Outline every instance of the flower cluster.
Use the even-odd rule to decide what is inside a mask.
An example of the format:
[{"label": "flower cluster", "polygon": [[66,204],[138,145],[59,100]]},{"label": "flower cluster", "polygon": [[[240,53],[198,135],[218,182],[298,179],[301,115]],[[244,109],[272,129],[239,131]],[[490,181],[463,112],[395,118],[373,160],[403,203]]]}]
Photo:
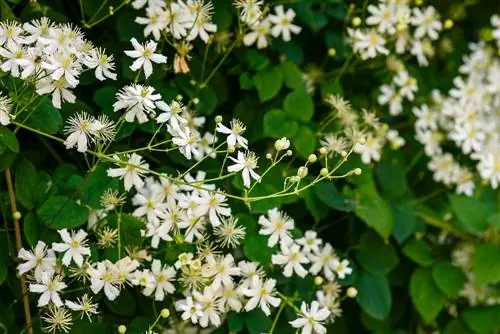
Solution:
[{"label": "flower cluster", "polygon": [[[396,53],[401,55],[408,52],[417,58],[418,63],[422,66],[428,66],[428,58],[433,57],[435,52],[431,42],[439,39],[439,34],[443,27],[438,13],[433,6],[428,6],[424,8],[416,7],[411,7],[407,1],[381,1],[376,5],[369,5],[368,8],[369,15],[365,21],[367,28],[352,28],[348,29],[349,38],[353,47],[353,51],[359,54],[362,59],[374,58],[378,55],[389,55],[390,53],[388,44],[390,43]],[[357,25],[361,24],[360,18],[355,18],[352,24]]]},{"label": "flower cluster", "polygon": [[388,125],[380,121],[378,117],[375,113],[363,109],[361,115],[361,120],[358,112],[351,107],[350,103],[339,96],[332,96],[327,97],[326,102],[334,111],[329,118],[326,119],[324,127],[332,121],[336,119],[344,130],[342,135],[334,132],[325,134],[321,142],[320,154],[330,157],[337,155],[344,157],[348,155],[350,149],[359,154],[363,163],[368,164],[373,161],[380,161],[383,148],[388,142],[393,149],[397,149],[405,144],[405,140],[399,134],[397,130],[390,129]]},{"label": "flower cluster", "polygon": [[465,298],[470,306],[485,305],[496,305],[500,304],[500,291],[495,285],[478,282],[472,269],[472,260],[476,251],[476,245],[467,242],[465,242],[458,245],[452,252],[452,264],[461,269],[465,276],[466,280],[459,294],[461,297]]},{"label": "flower cluster", "polygon": [[286,42],[291,41],[291,34],[299,34],[302,28],[293,23],[295,16],[295,12],[291,9],[284,10],[283,6],[279,5],[274,8],[275,13],[267,15],[262,9],[263,1],[245,0],[236,0],[235,4],[239,11],[241,21],[248,26],[250,30],[243,38],[244,45],[249,46],[256,44],[258,49],[266,48],[269,44],[269,39],[270,35],[276,38],[281,37]]},{"label": "flower cluster", "polygon": [[[481,42],[480,44],[471,44],[471,53],[464,57],[464,61],[460,68],[460,75],[453,80],[454,88],[449,91],[449,96],[442,96],[438,91],[434,91],[432,97],[432,104],[416,107],[412,110],[417,117],[415,125],[417,140],[424,145],[426,154],[432,159],[427,166],[434,174],[434,179],[447,185],[456,185],[456,192],[471,196],[475,188],[475,169],[482,180],[496,189],[500,183],[500,161],[498,148],[500,147],[500,119],[497,111],[500,106],[500,101],[498,97],[500,93],[500,63],[495,54],[497,50]],[[445,147],[452,143],[459,149],[461,157],[453,151],[446,151]]]},{"label": "flower cluster", "polygon": [[[108,78],[115,80],[113,56],[108,56],[103,49],[94,47],[85,37],[80,29],[69,24],[55,24],[46,17],[22,24],[14,21],[1,22],[0,27],[0,69],[5,72],[9,72],[12,77],[19,78],[26,80],[36,86],[36,91],[39,95],[52,94],[52,104],[57,108],[61,108],[62,102],[75,103],[76,97],[72,91],[79,83],[79,77],[84,71],[93,70],[96,78],[102,81]],[[2,109],[2,125],[6,118]]]},{"label": "flower cluster", "polygon": [[[32,251],[21,249],[18,257],[23,261],[18,267],[19,274],[27,276],[30,282],[29,290],[40,295],[37,305],[45,311],[49,331],[51,325],[58,329],[70,328],[72,315],[67,309],[90,318],[98,313],[98,307],[88,295],[103,293],[108,300],[115,300],[123,290],[130,286],[137,286],[145,296],[150,296],[159,302],[171,297],[181,318],[201,327],[220,326],[225,315],[229,311],[242,312],[259,308],[268,316],[271,312],[270,307],[277,307],[285,297],[277,291],[277,280],[268,276],[258,263],[244,260],[236,261],[234,252],[245,235],[245,229],[231,213],[222,196],[186,187],[178,187],[168,182],[161,184],[149,179],[132,199],[132,204],[136,207],[132,215],[143,220],[142,240],[135,246],[141,247],[143,240],[151,244],[150,255],[176,241],[194,246],[194,251],[179,254],[175,262],[167,263],[149,255],[147,250],[128,250],[129,255],[114,261],[107,259],[96,261],[90,260],[89,235],[84,230],[70,231],[63,229],[58,231],[62,241],[49,247],[40,240]],[[311,325],[319,332],[324,332],[323,321],[331,321],[341,314],[340,303],[340,286],[337,279],[343,279],[352,272],[348,261],[337,256],[331,245],[322,241],[314,231],[307,231],[302,238],[293,239],[291,232],[294,228],[294,221],[282,212],[272,208],[267,215],[259,218],[260,234],[268,237],[268,247],[275,247],[279,242],[280,250],[272,256],[272,263],[285,267],[282,274],[286,277],[314,275],[317,282],[322,287],[316,293],[317,301],[313,301],[309,311],[303,303],[299,318],[291,323],[293,327],[301,327],[304,334]],[[115,249],[111,230],[107,225],[104,213],[90,231],[103,248]],[[63,300],[62,294],[76,280],[85,286],[86,293],[74,300]],[[64,313],[65,322],[57,326],[49,319],[54,312]],[[102,201],[111,207],[110,194],[104,194]],[[196,176],[197,184],[203,186],[203,174]],[[118,221],[126,213],[118,213]],[[307,271],[303,264],[311,264]],[[304,322],[304,316],[310,321]]]}]

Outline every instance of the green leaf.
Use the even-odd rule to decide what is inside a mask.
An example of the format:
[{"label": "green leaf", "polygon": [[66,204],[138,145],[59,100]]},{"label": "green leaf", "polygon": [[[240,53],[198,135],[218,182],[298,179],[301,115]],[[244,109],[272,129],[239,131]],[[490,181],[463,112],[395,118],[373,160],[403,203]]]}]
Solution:
[{"label": "green leaf", "polygon": [[196,97],[199,99],[199,103],[196,104],[196,109],[200,114],[209,115],[214,112],[218,102],[216,92],[212,86],[206,86],[200,91]]},{"label": "green leaf", "polygon": [[325,181],[317,184],[312,188],[317,198],[322,202],[328,206],[336,210],[346,212],[350,212],[354,209],[355,205],[354,201],[351,197],[345,196],[339,193],[332,182]]},{"label": "green leaf", "polygon": [[[29,119],[28,119],[25,124],[31,127],[42,131],[49,134],[54,134],[59,131],[63,124],[63,120],[59,110],[55,108],[52,104],[50,100],[46,99],[38,106]],[[28,112],[31,112],[30,107]]]},{"label": "green leaf", "polygon": [[282,86],[283,82],[283,77],[282,73],[279,68],[280,67],[275,66],[258,72],[253,79],[258,92],[259,98],[262,103],[269,100],[276,96],[279,92]]},{"label": "green leaf", "polygon": [[251,49],[246,49],[245,52],[245,60],[249,68],[257,71],[261,71],[269,65],[269,58],[264,55],[263,53],[258,51],[259,50]]},{"label": "green leaf", "polygon": [[478,283],[500,283],[500,248],[492,244],[484,244],[479,246],[478,246],[472,260],[472,265],[475,276]]},{"label": "green leaf", "polygon": [[13,152],[18,153],[19,151],[19,143],[16,137],[8,128],[4,126],[0,126],[0,142],[2,143]]},{"label": "green leaf", "polygon": [[293,63],[289,61],[287,61],[280,64],[280,68],[282,72],[284,79],[285,85],[291,89],[301,90],[305,89],[305,86],[301,71],[298,66]]},{"label": "green leaf", "polygon": [[340,83],[337,79],[333,79],[324,83],[321,87],[321,95],[323,99],[325,99],[330,95],[339,95],[343,96],[344,92],[342,87]]},{"label": "green leaf", "polygon": [[107,169],[104,165],[100,165],[89,174],[87,174],[86,178],[79,184],[80,194],[81,194],[80,199],[82,203],[96,209],[101,207],[100,202],[101,197],[104,192],[109,188],[113,189],[118,190],[119,184],[118,179],[108,177],[107,173]]},{"label": "green leaf", "polygon": [[272,109],[265,114],[263,120],[263,130],[265,135],[271,137],[276,138],[287,137],[289,138],[295,135],[299,127],[297,122],[288,118],[287,114],[283,111],[279,109]]},{"label": "green leaf", "polygon": [[93,102],[97,104],[103,111],[112,111],[113,109],[113,105],[116,101],[116,96],[117,90],[115,87],[111,86],[106,86],[96,90],[93,96]]},{"label": "green leaf", "polygon": [[234,312],[230,312],[228,315],[228,323],[229,331],[232,332],[237,333],[242,331],[245,324],[245,316],[241,314]]},{"label": "green leaf", "polygon": [[34,166],[30,161],[23,159],[19,164],[16,170],[15,179],[15,184],[16,198],[25,208],[32,209],[40,205],[43,199],[44,193],[48,188],[47,185],[42,182]]},{"label": "green leaf", "polygon": [[31,247],[34,247],[40,238],[39,239],[40,233],[40,224],[38,220],[38,217],[32,212],[31,212],[24,218],[23,225],[23,229],[25,237]]},{"label": "green leaf", "polygon": [[130,290],[122,290],[117,298],[113,301],[108,300],[108,298],[105,298],[105,302],[106,304],[114,314],[121,316],[129,317],[134,315],[136,310],[136,303],[135,299]]},{"label": "green leaf", "polygon": [[461,270],[450,263],[441,263],[435,265],[432,270],[432,276],[438,288],[448,297],[452,299],[455,299],[459,297],[459,293],[461,290],[466,280],[465,276]]},{"label": "green leaf", "polygon": [[246,326],[250,334],[259,334],[268,332],[272,324],[271,319],[267,316],[259,309],[256,309],[251,311],[244,314]]},{"label": "green leaf", "polygon": [[468,327],[476,333],[493,333],[500,330],[500,308],[499,304],[494,306],[474,307],[463,310],[461,314],[462,318]]},{"label": "green leaf", "polygon": [[394,224],[393,230],[393,234],[395,238],[399,244],[403,243],[406,239],[414,233],[417,222],[413,206],[408,203],[396,203],[392,202],[391,205],[392,212]]},{"label": "green leaf", "polygon": [[387,278],[383,276],[375,275],[364,272],[359,272],[357,281],[355,285],[358,291],[357,300],[358,303],[363,310],[365,312],[372,317],[381,320],[385,318],[389,315],[392,305],[392,297]]},{"label": "green leaf", "polygon": [[304,125],[301,125],[298,130],[296,134],[292,137],[292,143],[295,148],[297,152],[301,157],[306,158],[313,152],[316,147],[316,141],[315,134],[312,129]]},{"label": "green leaf", "polygon": [[313,115],[314,111],[314,104],[312,100],[311,96],[304,91],[300,90],[291,92],[287,95],[284,101],[284,109],[287,114],[293,119],[304,122],[310,121]]},{"label": "green leaf", "polygon": [[315,221],[319,221],[324,218],[328,215],[328,208],[320,201],[318,201],[312,189],[309,188],[299,193],[299,197],[303,199],[310,214],[314,217]]},{"label": "green leaf", "polygon": [[422,240],[411,239],[413,240],[408,241],[403,248],[402,252],[408,257],[415,262],[425,267],[430,266],[434,263],[434,259],[432,253],[432,249],[428,243]]},{"label": "green leaf", "polygon": [[431,270],[418,268],[413,273],[410,280],[410,296],[415,306],[425,323],[429,323],[433,321],[442,309],[444,307],[446,299],[433,282]]},{"label": "green leaf", "polygon": [[473,233],[477,233],[481,232],[485,230],[487,226],[487,217],[490,212],[487,205],[483,203],[476,199],[464,196],[452,195],[450,197],[450,201],[453,211],[460,221],[464,229],[469,232]]},{"label": "green leaf", "polygon": [[123,214],[113,214],[107,217],[106,218],[107,224],[112,228],[118,228],[118,222],[120,225],[120,232],[121,243],[122,247],[135,245],[139,245],[141,242],[141,229],[143,229],[145,225],[145,222],[138,218],[134,216],[127,214],[121,213]]},{"label": "green leaf", "polygon": [[383,193],[388,195],[391,198],[399,198],[403,196],[407,191],[407,185],[405,175],[403,171],[403,167],[397,164],[397,162],[389,161],[384,161],[378,162],[376,169],[376,175],[382,187]]},{"label": "green leaf", "polygon": [[383,275],[389,273],[398,264],[399,260],[394,248],[389,244],[385,243],[376,233],[370,231],[362,235],[356,252],[356,256],[360,265],[367,271],[373,274]]},{"label": "green leaf", "polygon": [[444,330],[443,334],[459,334],[457,333],[464,334],[472,334],[465,326],[460,320],[455,319],[449,322]]},{"label": "green leaf", "polygon": [[10,7],[4,0],[0,0],[0,19],[3,20],[16,20],[16,16],[15,16],[10,8]]},{"label": "green leaf", "polygon": [[238,215],[238,223],[245,227],[246,233],[245,242],[243,246],[243,250],[246,257],[251,260],[258,262],[265,267],[269,266],[271,262],[271,256],[273,253],[273,249],[267,246],[267,237],[259,234],[258,232],[260,228],[259,224],[254,219],[249,216],[245,215]]},{"label": "green leaf", "polygon": [[[130,38],[137,38],[143,35],[143,30],[141,26],[135,23],[136,14],[134,10],[128,11],[121,11],[118,16],[116,20],[116,28],[115,30],[118,36],[120,41],[130,43]],[[124,50],[129,50],[129,48],[125,48]]]},{"label": "green leaf", "polygon": [[64,196],[52,196],[47,199],[38,210],[37,213],[43,225],[49,228],[54,229],[73,228],[78,227],[86,223],[90,211],[85,207],[78,205],[75,201],[68,197]]},{"label": "green leaf", "polygon": [[357,204],[354,210],[357,216],[361,218],[367,225],[375,229],[384,239],[388,239],[392,231],[393,225],[393,219],[391,211],[385,201],[378,194],[373,185],[367,184],[368,185],[363,185],[358,188],[355,194]]}]

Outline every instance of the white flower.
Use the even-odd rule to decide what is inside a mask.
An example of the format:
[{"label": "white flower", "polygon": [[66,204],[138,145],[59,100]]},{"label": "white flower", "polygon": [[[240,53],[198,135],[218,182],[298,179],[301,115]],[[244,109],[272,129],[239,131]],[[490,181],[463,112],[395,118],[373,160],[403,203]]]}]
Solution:
[{"label": "white flower", "polygon": [[144,69],[145,77],[148,78],[152,73],[152,62],[157,63],[166,63],[167,59],[166,57],[160,54],[155,53],[157,45],[157,43],[151,40],[143,45],[139,44],[135,38],[131,38],[131,42],[135,50],[127,50],[123,52],[127,55],[132,58],[137,58],[129,68],[133,71],[138,71],[141,67]]},{"label": "white flower", "polygon": [[356,143],[354,148],[354,152],[361,155],[361,159],[364,164],[368,164],[372,161],[379,161],[381,156],[381,151],[383,147],[382,139],[375,137],[370,133],[367,137],[364,144]]},{"label": "white flower", "polygon": [[428,164],[429,169],[434,172],[433,176],[435,181],[440,182],[440,181],[447,185],[451,184],[456,181],[458,171],[458,167],[450,153],[446,153],[441,155],[434,155],[431,160]]},{"label": "white flower", "polygon": [[11,112],[12,100],[4,95],[3,97],[0,93],[0,124],[4,126],[9,125],[12,117]]},{"label": "white flower", "polygon": [[308,254],[312,252],[317,253],[319,252],[319,248],[322,244],[322,240],[321,239],[317,237],[317,232],[310,230],[309,230],[305,232],[304,237],[297,239],[296,242],[297,244],[302,246],[302,251],[304,254]]},{"label": "white flower", "polygon": [[54,276],[54,272],[43,272],[41,275],[41,279],[39,283],[31,284],[29,285],[29,289],[31,292],[40,293],[41,295],[38,301],[38,307],[42,307],[48,305],[52,301],[56,307],[60,307],[64,305],[58,293],[68,285],[62,282],[59,276]]},{"label": "white flower", "polygon": [[439,33],[442,29],[442,24],[439,20],[439,16],[434,7],[428,6],[423,12],[419,7],[414,7],[411,19],[411,24],[417,27],[414,32],[415,38],[420,39],[427,35],[433,40],[438,39]]},{"label": "white flower", "polygon": [[200,156],[201,152],[198,150],[197,143],[199,139],[199,135],[195,132],[191,133],[191,130],[187,127],[178,130],[172,129],[174,134],[175,134],[172,139],[173,144],[177,145],[179,147],[179,151],[187,158],[185,159],[191,160],[193,156]]},{"label": "white flower", "polygon": [[270,33],[270,23],[268,19],[264,19],[256,23],[251,26],[251,31],[246,34],[243,39],[244,46],[250,46],[257,42],[257,48],[260,49],[266,48],[268,45],[268,36]]},{"label": "white flower", "polygon": [[65,303],[66,306],[73,311],[81,312],[81,318],[86,315],[90,321],[92,315],[97,315],[98,313],[97,304],[93,303],[92,298],[90,297],[86,294],[84,294],[83,297],[77,299],[77,302],[66,300]]},{"label": "white flower", "polygon": [[485,154],[483,158],[482,158],[477,166],[480,176],[485,180],[489,181],[493,189],[496,189],[500,183],[500,154],[495,154],[491,153],[489,154]]},{"label": "white flower", "polygon": [[180,125],[184,126],[188,124],[188,120],[187,120],[180,115],[187,109],[179,102],[173,100],[170,106],[162,101],[157,101],[156,104],[157,108],[165,112],[158,115],[156,119],[157,123],[164,123],[168,121],[171,127],[176,130],[180,132]]},{"label": "white flower", "polygon": [[272,209],[268,210],[268,218],[262,215],[259,218],[258,223],[263,227],[259,230],[259,234],[269,236],[268,242],[268,246],[271,247],[275,246],[279,241],[289,244],[293,242],[293,240],[291,237],[290,231],[294,229],[294,221],[284,213],[280,212],[276,207]]},{"label": "white flower", "polygon": [[199,216],[203,215],[208,214],[209,218],[211,224],[215,227],[221,224],[219,216],[226,216],[226,217],[231,215],[231,210],[228,206],[226,202],[226,197],[219,193],[204,191],[200,191],[199,197],[195,198],[195,202],[199,205],[194,209],[194,213]]},{"label": "white flower", "polygon": [[165,213],[166,203],[164,202],[165,198],[165,194],[161,185],[157,183],[155,183],[153,179],[150,178],[146,180],[146,186],[141,188],[137,189],[137,194],[133,197],[132,202],[133,205],[138,206],[132,214],[135,216],[140,217],[146,216],[148,221],[154,221],[160,218],[165,218]]},{"label": "white flower", "polygon": [[95,76],[98,80],[103,81],[107,78],[114,80],[117,80],[117,76],[116,73],[113,73],[115,65],[113,55],[107,56],[102,48],[98,48],[92,50],[89,55],[84,58],[84,63],[88,68],[95,69]]},{"label": "white flower", "polygon": [[323,325],[324,321],[330,316],[330,311],[326,307],[320,308],[318,301],[312,301],[310,308],[309,310],[305,302],[302,302],[301,307],[301,313],[298,319],[293,321],[289,322],[294,328],[301,328],[301,333],[304,334],[316,333],[320,334],[327,333],[326,329]]},{"label": "white flower", "polygon": [[12,47],[17,45],[21,45],[26,43],[25,38],[23,35],[23,30],[19,23],[15,21],[5,21],[0,23],[0,46],[7,45],[7,47]]},{"label": "white flower", "polygon": [[32,252],[27,251],[23,248],[19,250],[18,258],[27,262],[19,264],[17,268],[20,275],[22,275],[30,270],[35,269],[34,276],[37,281],[42,281],[42,272],[53,272],[55,269],[56,261],[56,257],[54,252],[51,248],[47,249],[46,244],[42,241],[38,241],[38,242]]},{"label": "white flower", "polygon": [[204,3],[203,1],[195,0],[187,0],[187,6],[191,12],[191,19],[189,23],[190,31],[189,35],[187,36],[187,40],[190,41],[194,40],[198,36],[207,44],[209,36],[208,33],[209,32],[215,33],[217,30],[217,26],[211,22],[211,16],[213,9],[213,4],[210,2]]},{"label": "white flower", "polygon": [[69,135],[64,143],[67,149],[73,148],[76,144],[78,152],[83,153],[87,151],[89,142],[93,141],[92,137],[98,134],[102,127],[102,124],[99,122],[92,116],[84,112],[76,113],[76,115],[72,116],[68,119],[68,123],[64,129],[65,134]]},{"label": "white flower", "polygon": [[206,327],[210,324],[216,327],[220,326],[221,320],[219,314],[219,300],[215,295],[215,291],[209,287],[205,287],[203,293],[203,294],[197,291],[193,291],[193,296],[196,301],[201,305],[202,309],[202,314],[199,318],[198,321],[201,327]]},{"label": "white flower", "polygon": [[58,231],[59,234],[64,243],[53,243],[52,248],[57,252],[63,252],[65,253],[62,259],[62,263],[68,267],[72,259],[80,268],[83,263],[83,255],[90,256],[90,248],[87,247],[85,237],[86,239],[87,234],[85,231],[80,229],[76,234],[73,232],[69,234],[67,229],[63,229]]},{"label": "white flower", "polygon": [[232,173],[242,171],[243,182],[245,187],[249,188],[251,182],[250,177],[259,182],[261,177],[253,170],[258,168],[257,161],[258,163],[258,159],[253,152],[248,151],[244,154],[243,152],[239,151],[237,154],[237,159],[233,158],[234,157],[229,157],[235,164],[228,166],[228,171]]},{"label": "white flower", "polygon": [[160,240],[169,241],[173,240],[169,233],[172,227],[171,223],[166,222],[154,221],[148,221],[144,235],[146,237],[151,237],[151,247],[158,248]]},{"label": "white flower", "polygon": [[251,282],[254,276],[262,277],[264,276],[264,272],[262,268],[260,268],[259,264],[254,262],[242,261],[238,262],[238,266],[241,270],[241,275],[243,279],[240,283],[240,286],[243,290],[244,288],[248,288],[251,286]]},{"label": "white flower", "polygon": [[299,277],[304,278],[308,272],[302,265],[310,262],[308,258],[300,251],[300,246],[296,244],[293,244],[289,247],[286,243],[282,242],[281,244],[281,252],[276,255],[272,255],[272,263],[277,265],[284,266],[283,275],[286,277],[291,277],[294,271]]},{"label": "white flower", "polygon": [[350,275],[352,272],[352,268],[349,267],[349,261],[345,259],[341,261],[337,258],[333,260],[333,267],[334,267],[338,277],[341,279],[344,279],[346,275]]},{"label": "white flower", "polygon": [[189,319],[193,324],[197,324],[199,318],[203,315],[202,308],[201,304],[193,300],[192,296],[188,296],[183,300],[179,300],[175,302],[175,307],[177,311],[182,311],[181,318],[185,321]]},{"label": "white flower", "polygon": [[242,122],[234,118],[231,122],[231,129],[228,128],[221,123],[217,124],[217,129],[216,127],[217,132],[223,133],[225,134],[229,134],[227,138],[227,145],[231,147],[235,147],[237,143],[246,149],[249,141],[240,135],[245,132],[246,128]]},{"label": "white flower", "polygon": [[262,14],[261,6],[263,5],[263,0],[235,0],[234,3],[235,7],[241,10],[240,15],[241,20],[251,26],[255,23],[255,22]]},{"label": "white flower", "polygon": [[21,72],[20,71],[23,64],[27,64],[29,62],[25,58],[25,53],[27,52],[23,49],[21,45],[15,45],[13,46],[8,46],[4,49],[5,48],[0,47],[0,56],[5,59],[1,62],[0,69],[5,72],[9,72],[14,77],[19,77]]},{"label": "white flower", "polygon": [[375,58],[379,54],[389,55],[389,50],[385,48],[386,40],[374,29],[363,32],[358,29],[354,30],[348,29],[349,33],[354,42],[353,47],[354,51],[358,52],[363,60],[370,58]]},{"label": "white flower", "polygon": [[264,281],[258,276],[254,275],[251,281],[250,287],[242,290],[243,294],[249,298],[244,308],[247,312],[252,310],[259,306],[264,313],[269,317],[270,313],[269,305],[275,307],[279,306],[281,300],[278,298],[273,296],[273,292],[276,284],[276,280],[272,279],[268,279]]},{"label": "white flower", "polygon": [[66,81],[64,77],[61,77],[59,80],[53,81],[49,78],[42,79],[37,81],[36,86],[36,92],[41,95],[52,93],[52,102],[53,106],[59,109],[61,108],[61,103],[66,101],[73,104],[76,100],[76,96],[67,88],[75,88]]},{"label": "white flower", "polygon": [[233,281],[233,276],[239,276],[241,269],[235,266],[233,256],[230,254],[228,254],[223,257],[216,259],[213,255],[209,255],[206,260],[207,264],[203,271],[204,276],[208,277],[212,277],[213,280],[211,286],[214,290],[220,289],[221,285],[228,286],[232,285]]},{"label": "white flower", "polygon": [[115,112],[121,109],[126,109],[125,120],[128,122],[133,122],[136,117],[139,123],[144,123],[148,121],[148,114],[152,114],[154,117],[155,101],[162,99],[160,94],[154,94],[154,87],[132,84],[134,85],[127,86],[121,89],[116,95],[117,101],[113,105]]},{"label": "white flower", "polygon": [[125,190],[129,191],[134,185],[137,188],[143,188],[144,182],[141,178],[142,175],[146,173],[149,168],[149,164],[142,161],[142,157],[135,153],[132,153],[132,155],[128,156],[128,161],[125,163],[121,162],[121,160],[117,155],[113,156],[113,158],[119,166],[125,164],[125,167],[117,168],[110,168],[107,172],[108,176],[113,177],[119,177],[120,179],[124,179],[124,184]]},{"label": "white flower", "polygon": [[167,28],[166,14],[161,7],[153,7],[149,5],[146,9],[146,17],[136,17],[135,22],[142,25],[145,25],[144,32],[144,36],[147,37],[152,34],[155,40],[159,41],[161,37],[161,32]]},{"label": "white flower", "polygon": [[391,4],[388,5],[381,3],[377,5],[379,6],[369,5],[367,8],[371,15],[365,20],[368,25],[374,25],[378,26],[377,29],[382,34],[386,32],[391,35],[395,34],[396,30],[395,26],[398,20],[396,15],[395,6]]},{"label": "white flower", "polygon": [[269,19],[274,25],[271,31],[272,35],[275,37],[282,35],[283,40],[287,42],[291,40],[291,33],[295,34],[299,34],[301,32],[302,28],[296,25],[292,24],[295,17],[295,12],[291,9],[287,9],[286,14],[282,5],[279,5],[274,8],[276,13],[274,16],[273,14],[269,15]]},{"label": "white flower", "polygon": [[117,286],[119,285],[117,274],[117,269],[115,265],[108,260],[104,260],[104,261],[97,263],[96,266],[88,269],[88,273],[90,277],[91,285],[91,289],[95,295],[103,289],[106,296],[109,300],[113,300],[117,298],[120,292]]},{"label": "white flower", "polygon": [[175,288],[171,281],[175,279],[176,272],[174,268],[165,265],[162,267],[160,260],[154,259],[151,265],[151,272],[154,279],[153,284],[148,285],[144,288],[143,293],[146,296],[150,296],[154,292],[156,302],[157,301],[163,301],[166,293],[171,294],[175,292]]},{"label": "white flower", "polygon": [[324,275],[329,281],[333,281],[335,277],[334,272],[337,268],[337,258],[332,247],[329,243],[326,243],[322,249],[318,252],[309,254],[309,258],[312,264],[309,270],[313,275],[317,275],[322,270]]},{"label": "white flower", "polygon": [[45,60],[41,65],[42,68],[48,70],[52,79],[56,81],[64,77],[66,81],[69,85],[73,87],[77,86],[79,82],[78,77],[81,70],[81,65],[73,55],[69,53],[65,52],[57,52],[53,55],[48,55]]}]

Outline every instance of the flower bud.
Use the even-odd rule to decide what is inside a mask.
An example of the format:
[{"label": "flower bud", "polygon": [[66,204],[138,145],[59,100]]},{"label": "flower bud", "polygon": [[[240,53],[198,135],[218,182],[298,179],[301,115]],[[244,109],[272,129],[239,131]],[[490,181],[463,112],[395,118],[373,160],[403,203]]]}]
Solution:
[{"label": "flower bud", "polygon": [[177,94],[179,95],[176,95],[175,99],[178,101],[181,101],[183,98],[181,94]]},{"label": "flower bud", "polygon": [[221,123],[223,121],[223,117],[221,115],[217,115],[215,118],[215,122],[217,123]]},{"label": "flower bud", "polygon": [[364,145],[366,143],[366,139],[364,138],[360,138],[358,141],[359,144]]},{"label": "flower bud", "polygon": [[356,168],[353,170],[354,174],[359,175],[363,172],[362,171],[360,168]]},{"label": "flower bud", "polygon": [[162,309],[160,314],[162,318],[168,318],[170,314],[170,311],[168,309],[164,308],[165,309]]},{"label": "flower bud", "polygon": [[328,151],[327,150],[325,147],[321,147],[319,150],[319,153],[322,155],[326,155]]},{"label": "flower bud", "polygon": [[292,150],[287,150],[287,155],[290,156],[293,154]]},{"label": "flower bud", "polygon": [[336,49],[334,48],[329,48],[328,51],[328,56],[333,57],[335,57],[337,53]]},{"label": "flower bud", "polygon": [[289,140],[285,137],[281,137],[283,138],[276,140],[275,145],[275,149],[278,151],[285,150],[289,148],[290,144]]},{"label": "flower bud", "polygon": [[313,163],[317,161],[317,156],[314,154],[310,154],[308,157],[308,161],[309,163]]},{"label": "flower bud", "polygon": [[358,293],[357,289],[353,287],[349,287],[346,292],[346,295],[350,298],[354,298],[356,297]]},{"label": "flower bud", "polygon": [[354,17],[352,20],[352,25],[356,27],[360,25],[362,23],[361,18],[357,17]]},{"label": "flower bud", "polygon": [[235,151],[235,147],[233,146],[228,146],[228,151],[229,153],[233,153]]},{"label": "flower bud", "polygon": [[118,333],[122,334],[126,333],[127,329],[125,325],[121,325],[119,326],[118,327]]},{"label": "flower bud", "polygon": [[299,178],[303,178],[307,176],[308,172],[308,168],[304,166],[300,166],[298,170],[297,175]]},{"label": "flower bud", "polygon": [[340,153],[342,157],[346,157],[348,153],[347,151],[341,151],[341,153]]},{"label": "flower bud", "polygon": [[15,220],[20,220],[22,216],[20,212],[19,211],[15,211],[17,212],[14,212],[13,217]]},{"label": "flower bud", "polygon": [[193,104],[195,104],[195,105],[199,103],[200,102],[199,98],[193,98],[192,102],[193,100]]},{"label": "flower bud", "polygon": [[267,153],[266,155],[266,159],[271,160],[272,158],[272,154],[271,153]]},{"label": "flower bud", "polygon": [[319,276],[316,276],[314,280],[314,282],[316,285],[320,285],[323,284],[324,280],[323,277]]},{"label": "flower bud", "polygon": [[329,172],[327,168],[322,168],[320,171],[320,175],[323,176],[327,176]]},{"label": "flower bud", "polygon": [[422,0],[415,0],[415,5],[417,6],[421,6],[422,5],[424,1]]},{"label": "flower bud", "polygon": [[454,23],[451,19],[447,19],[444,23],[444,28],[447,29],[451,29],[453,27]]}]

